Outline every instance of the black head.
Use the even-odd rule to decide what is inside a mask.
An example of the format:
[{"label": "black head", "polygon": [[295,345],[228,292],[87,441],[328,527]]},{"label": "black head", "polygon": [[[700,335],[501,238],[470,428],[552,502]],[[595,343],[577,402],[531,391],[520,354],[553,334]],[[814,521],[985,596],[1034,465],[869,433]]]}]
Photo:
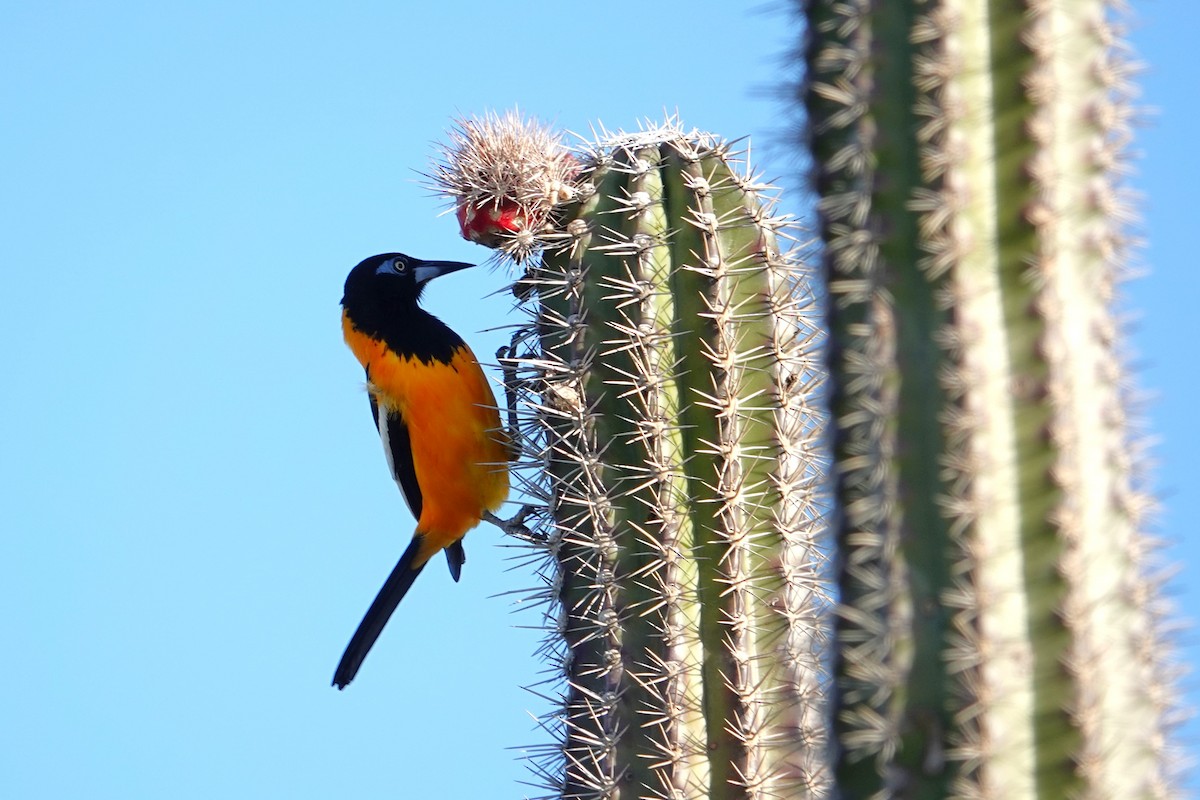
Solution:
[{"label": "black head", "polygon": [[426,284],[435,277],[473,266],[469,263],[442,261],[424,261],[399,253],[386,253],[373,256],[362,261],[350,272],[345,282],[342,306],[352,313],[358,310],[367,314],[403,312],[407,307],[415,307]]}]

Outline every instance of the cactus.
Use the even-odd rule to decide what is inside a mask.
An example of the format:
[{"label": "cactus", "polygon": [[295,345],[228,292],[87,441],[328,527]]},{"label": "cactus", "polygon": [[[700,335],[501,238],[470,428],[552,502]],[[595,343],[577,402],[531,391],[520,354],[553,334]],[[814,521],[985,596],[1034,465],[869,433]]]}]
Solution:
[{"label": "cactus", "polygon": [[812,0],[801,4],[807,20],[805,103],[830,303],[831,389],[835,434],[839,615],[836,652],[836,781],[842,797],[969,798],[1165,797],[1174,794],[1167,737],[1173,704],[1170,648],[1164,645],[1159,580],[1151,574],[1152,545],[1143,530],[1150,501],[1142,488],[1112,305],[1114,288],[1128,259],[1128,205],[1120,186],[1130,111],[1129,69],[1111,4],[1098,0],[1024,2]]},{"label": "cactus", "polygon": [[[454,197],[465,236],[501,246],[527,266],[516,287],[531,309],[532,323],[517,332],[506,358],[509,390],[532,412],[518,422],[525,455],[535,468],[525,492],[543,499],[552,521],[543,526],[554,565],[547,579],[558,665],[565,682],[555,721],[558,739],[539,770],[553,796],[568,798],[819,797],[827,777],[823,623],[830,607],[822,577],[819,441],[820,419],[811,403],[819,377],[811,289],[793,257],[779,245],[787,220],[773,217],[765,193],[727,143],[671,123],[634,134],[616,134],[569,153],[537,127],[509,115],[461,124],[436,174],[442,189]],[[542,177],[522,183],[476,167],[500,162],[511,175]]]},{"label": "cactus", "polygon": [[[435,175],[469,238],[499,248],[525,267],[514,288],[532,316],[503,355],[514,440],[523,447],[527,493],[544,505],[535,527],[552,565],[543,575],[561,705],[546,723],[558,737],[535,767],[551,796],[566,798],[1163,798],[1177,795],[1176,680],[1143,480],[1113,301],[1128,255],[1129,204],[1121,188],[1131,91],[1114,10],[1101,0],[1031,0],[1024,4],[954,0],[808,0],[803,88],[827,297],[815,302],[812,278],[778,244],[786,227],[728,143],[672,124],[571,150],[542,128],[512,116],[463,122]],[[830,404],[833,525],[825,519],[822,401]]]}]

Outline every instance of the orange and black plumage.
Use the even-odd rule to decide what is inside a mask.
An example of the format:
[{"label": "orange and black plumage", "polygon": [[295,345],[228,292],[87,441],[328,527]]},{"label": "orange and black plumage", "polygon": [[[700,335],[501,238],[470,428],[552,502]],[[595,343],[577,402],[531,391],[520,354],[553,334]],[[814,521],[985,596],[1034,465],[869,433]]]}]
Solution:
[{"label": "orange and black plumage", "polygon": [[461,538],[486,515],[498,509],[508,495],[507,444],[492,391],[476,357],[460,336],[418,305],[424,286],[433,278],[473,265],[459,262],[423,261],[396,252],[366,258],[349,273],[344,286],[342,324],[345,341],[365,369],[371,412],[382,443],[389,468],[417,522],[413,538],[356,630],[334,674],[333,685],[343,689],[354,677],[386,623],[427,562],[444,549],[453,579],[458,581],[465,556]]}]

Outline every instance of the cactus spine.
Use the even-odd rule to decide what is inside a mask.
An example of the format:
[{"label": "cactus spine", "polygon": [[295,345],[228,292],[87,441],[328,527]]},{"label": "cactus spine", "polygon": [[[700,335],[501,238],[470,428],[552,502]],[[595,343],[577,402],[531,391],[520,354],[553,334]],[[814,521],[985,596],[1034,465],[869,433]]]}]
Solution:
[{"label": "cactus spine", "polygon": [[[480,160],[452,152],[444,171],[463,218],[536,218],[550,221],[535,233],[540,258],[529,258],[517,292],[529,297],[534,322],[516,335],[517,350],[506,359],[532,413],[521,427],[527,455],[540,467],[527,491],[543,498],[552,517],[547,546],[556,564],[549,579],[565,687],[558,721],[561,740],[541,772],[553,796],[568,798],[819,797],[826,780],[822,620],[831,605],[822,595],[818,457],[818,416],[810,405],[819,376],[811,292],[796,264],[778,245],[783,224],[727,143],[670,124],[637,134],[608,136],[568,160],[553,214],[515,210],[548,196],[543,190],[472,196],[458,163]],[[511,117],[465,125],[480,142],[500,147],[522,125]]]},{"label": "cactus spine", "polygon": [[1120,798],[1172,796],[1166,740],[1170,677],[1143,519],[1149,502],[1138,485],[1111,299],[1126,252],[1127,206],[1118,187],[1131,95],[1112,5],[1098,0],[832,2],[803,2],[808,25],[806,104],[831,302],[830,332],[840,557],[837,680],[838,785],[844,797]]}]

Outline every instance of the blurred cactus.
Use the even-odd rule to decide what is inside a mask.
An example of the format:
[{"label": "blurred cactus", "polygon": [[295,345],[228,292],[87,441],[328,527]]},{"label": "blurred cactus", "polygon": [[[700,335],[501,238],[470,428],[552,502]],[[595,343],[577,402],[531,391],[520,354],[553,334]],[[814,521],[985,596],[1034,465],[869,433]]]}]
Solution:
[{"label": "blurred cactus", "polygon": [[[506,362],[509,388],[531,412],[519,427],[525,456],[536,466],[526,492],[544,500],[551,520],[545,527],[554,564],[548,578],[555,657],[566,685],[554,722],[560,738],[539,768],[552,796],[568,798],[799,797],[821,794],[827,774],[822,621],[828,616],[818,543],[819,424],[811,403],[819,379],[811,291],[795,262],[778,244],[786,221],[772,216],[762,191],[727,143],[671,124],[630,135],[618,134],[571,153],[512,116],[464,122],[457,138],[472,150],[510,149],[514,173],[551,175],[552,188],[525,187],[507,195],[470,193],[480,182],[466,174],[479,157],[452,146],[438,173],[464,220],[537,219],[538,227],[509,231],[509,250],[528,265],[515,289],[528,300],[534,321],[518,332]],[[542,163],[569,166],[548,170],[518,162],[539,149]],[[464,235],[480,241],[488,236],[465,224]]]},{"label": "blurred cactus", "polygon": [[1128,393],[1112,310],[1114,288],[1127,262],[1129,206],[1120,188],[1130,113],[1130,72],[1110,2],[1035,0],[1022,3],[812,0],[801,4],[807,20],[805,103],[830,303],[831,391],[835,427],[840,601],[836,659],[837,785],[845,798],[1143,798],[1172,796],[1171,759],[1166,747],[1173,697],[1158,580],[1150,576],[1145,517],[1151,501],[1139,485],[1139,455],[1127,417]]}]

